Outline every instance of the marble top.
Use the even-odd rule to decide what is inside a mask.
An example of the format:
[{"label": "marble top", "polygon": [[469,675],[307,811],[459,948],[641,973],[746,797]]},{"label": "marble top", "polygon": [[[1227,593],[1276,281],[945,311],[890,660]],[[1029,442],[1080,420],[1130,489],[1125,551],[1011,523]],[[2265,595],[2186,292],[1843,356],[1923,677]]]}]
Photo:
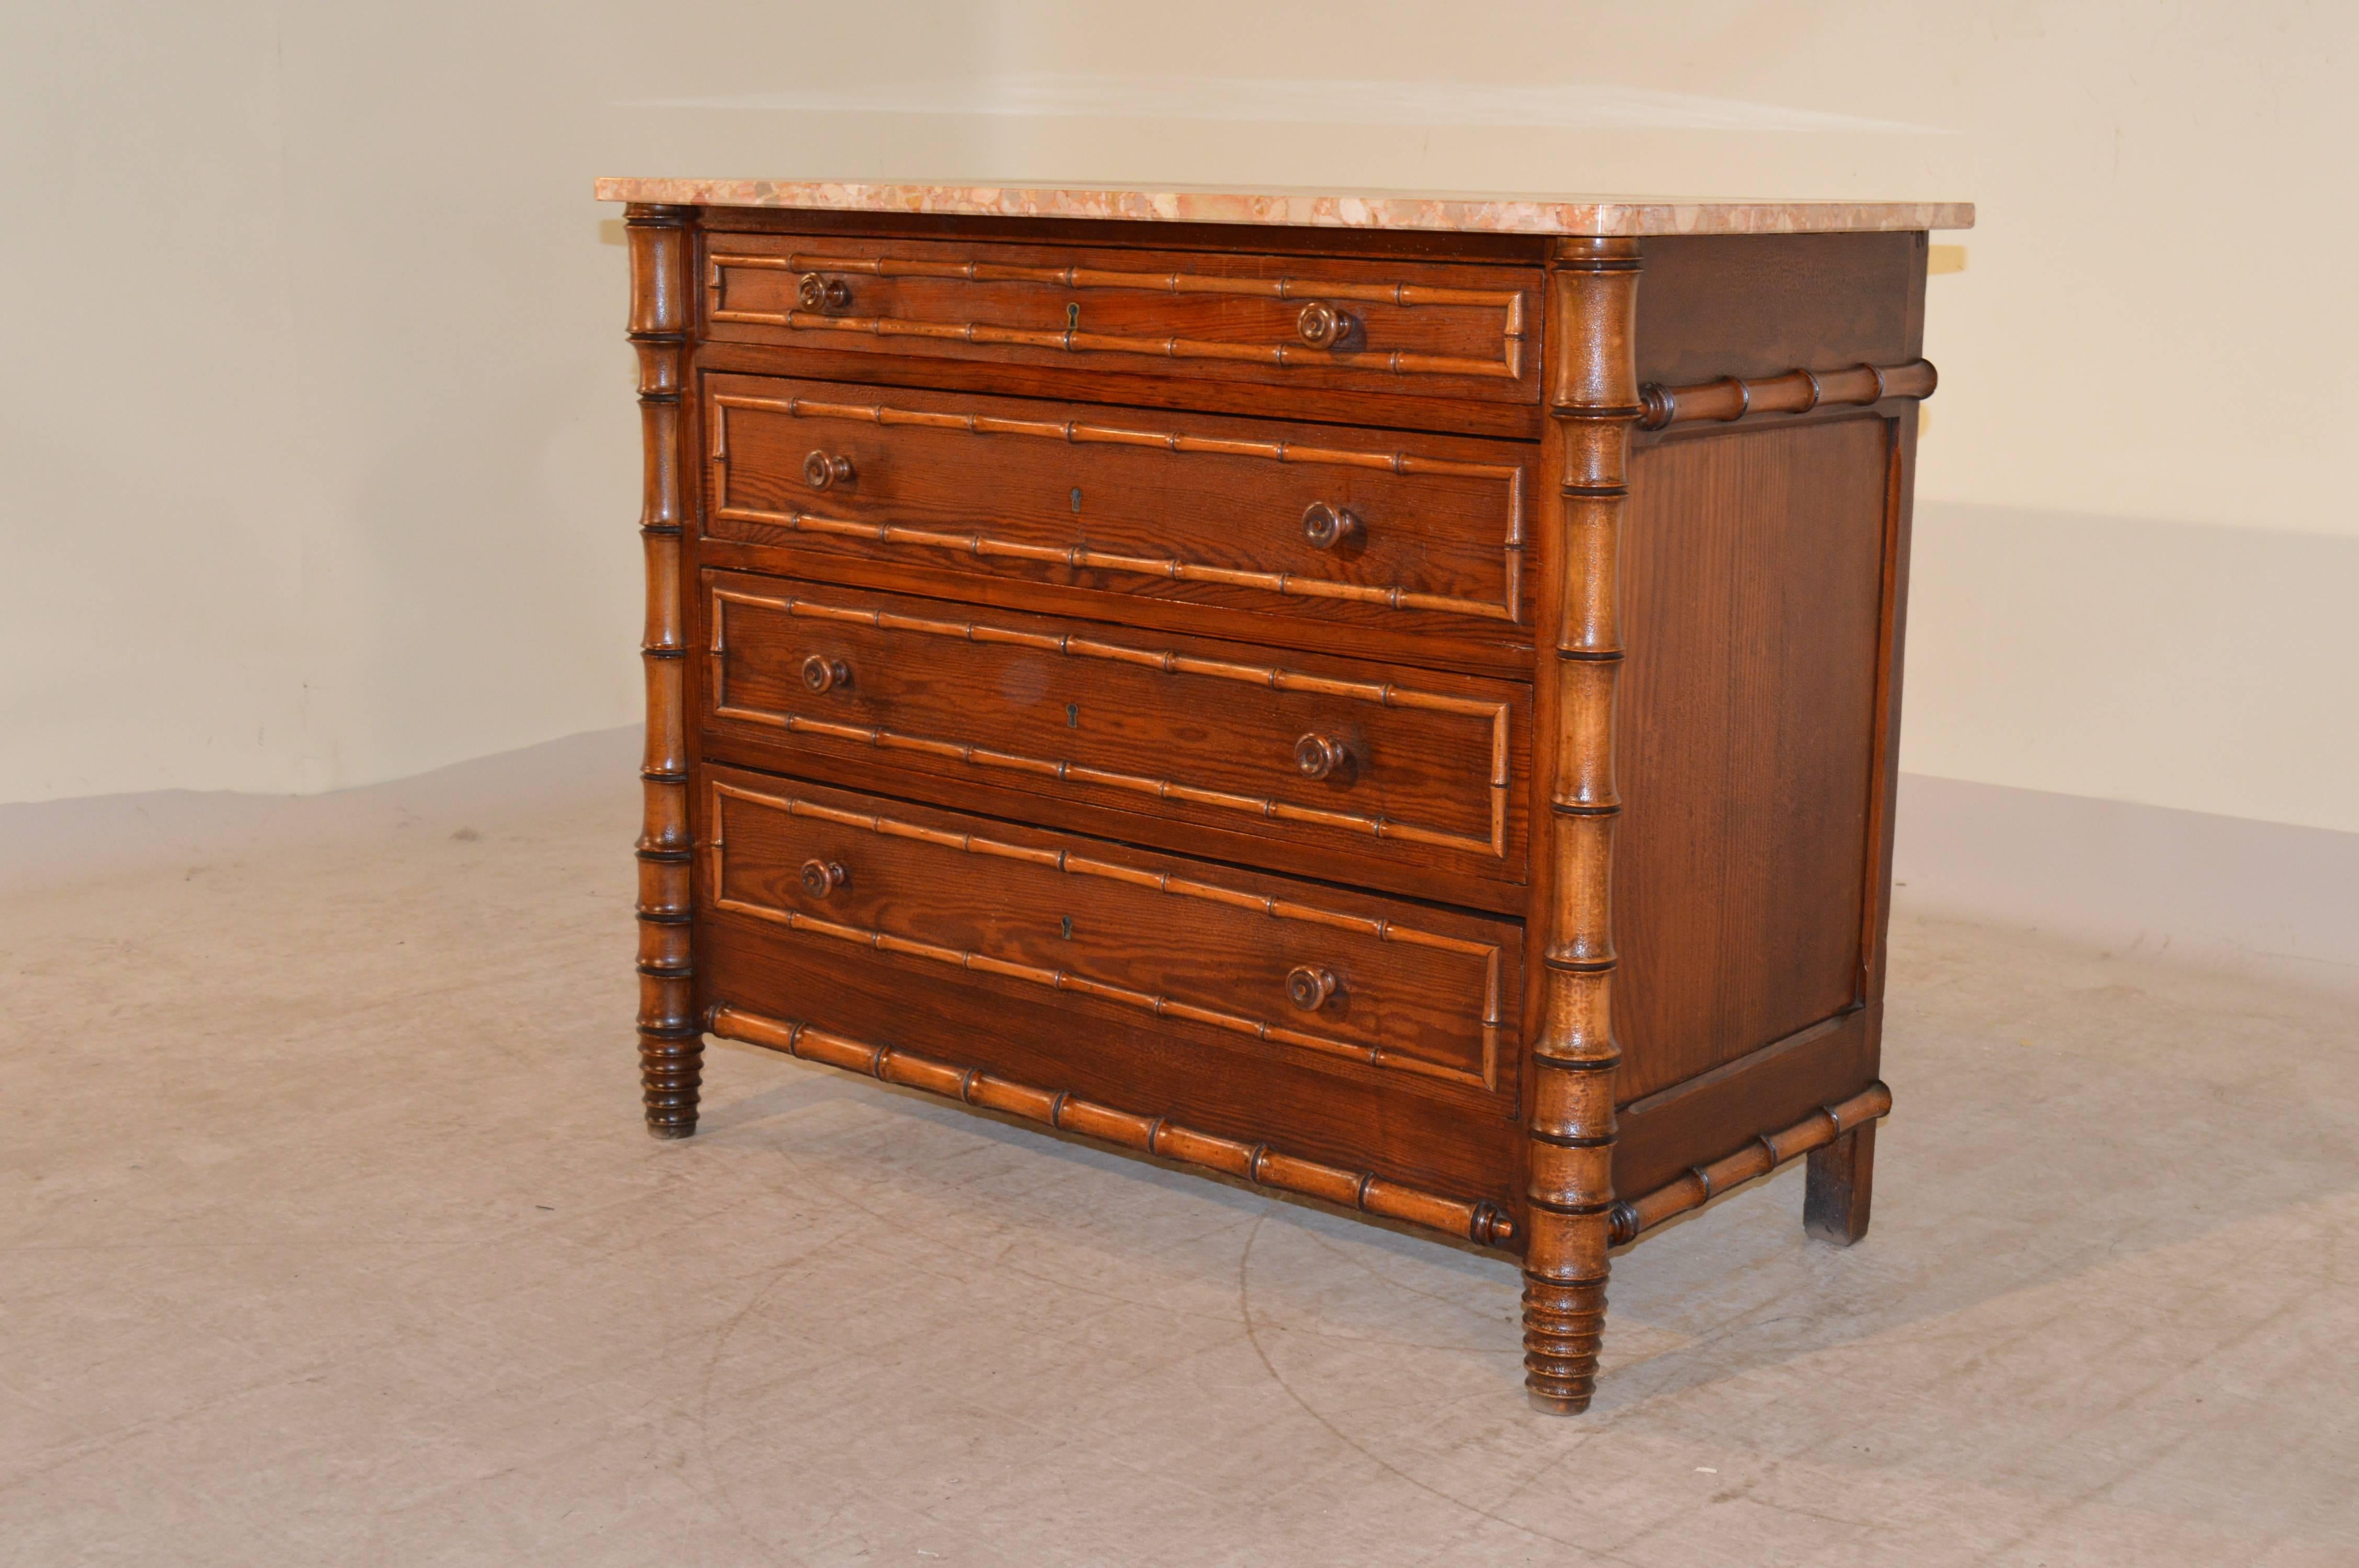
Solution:
[{"label": "marble top", "polygon": [[1445,231],[1534,235],[1628,236],[1686,234],[1748,234],[1965,229],[1975,221],[1972,203],[1737,200],[1607,196],[1538,196],[1194,187],[997,186],[793,180],[603,178],[595,182],[598,200],[647,203],[824,211]]}]

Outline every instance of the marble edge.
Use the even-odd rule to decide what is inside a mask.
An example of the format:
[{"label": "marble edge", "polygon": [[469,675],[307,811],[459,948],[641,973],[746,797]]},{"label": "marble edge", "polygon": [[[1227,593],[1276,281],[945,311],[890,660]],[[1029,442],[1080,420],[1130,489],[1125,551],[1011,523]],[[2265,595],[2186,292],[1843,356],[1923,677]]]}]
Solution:
[{"label": "marble edge", "polygon": [[687,206],[1397,230],[1608,237],[1957,230],[1973,226],[1973,203],[1817,200],[1581,200],[1116,189],[601,177],[594,185],[599,200]]}]

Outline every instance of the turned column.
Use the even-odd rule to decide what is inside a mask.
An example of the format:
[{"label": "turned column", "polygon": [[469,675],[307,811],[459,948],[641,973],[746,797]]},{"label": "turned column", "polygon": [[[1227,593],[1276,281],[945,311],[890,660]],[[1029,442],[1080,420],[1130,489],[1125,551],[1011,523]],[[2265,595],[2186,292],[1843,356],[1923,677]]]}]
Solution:
[{"label": "turned column", "polygon": [[625,210],[632,286],[629,338],[638,355],[644,480],[641,527],[646,564],[647,598],[643,651],[647,691],[642,833],[638,840],[638,1033],[646,1119],[650,1132],[658,1138],[683,1138],[695,1130],[703,1033],[693,1013],[690,928],[691,850],[685,740],[685,645],[680,589],[682,511],[679,451],[681,398],[688,352],[689,208],[635,203]]},{"label": "turned column", "polygon": [[1615,961],[1610,904],[1614,835],[1620,809],[1614,772],[1615,689],[1624,654],[1617,624],[1617,535],[1626,506],[1629,434],[1642,413],[1633,350],[1639,248],[1631,239],[1569,239],[1557,242],[1549,278],[1548,394],[1559,439],[1556,615],[1547,684],[1553,686],[1553,741],[1546,838],[1551,892],[1538,914],[1543,970],[1542,1026],[1532,1049],[1524,1318],[1527,1394],[1537,1409],[1575,1414],[1590,1404],[1603,1330],[1611,1225],[1614,1076],[1620,1057],[1612,1027],[1611,995]]}]

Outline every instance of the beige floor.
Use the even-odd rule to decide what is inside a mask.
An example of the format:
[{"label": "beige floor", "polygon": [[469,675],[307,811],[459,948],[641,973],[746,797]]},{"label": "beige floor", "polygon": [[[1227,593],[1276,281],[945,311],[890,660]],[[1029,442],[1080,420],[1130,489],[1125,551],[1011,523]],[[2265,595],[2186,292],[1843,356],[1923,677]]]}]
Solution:
[{"label": "beige floor", "polygon": [[[1884,1136],[1875,1234],[1848,1253],[1802,1241],[1792,1173],[1660,1235],[1617,1262],[1603,1392],[1585,1420],[1537,1418],[1519,1397],[1512,1267],[995,1122],[754,1050],[713,1049],[702,1134],[660,1145],[639,1131],[629,1038],[630,762],[609,736],[327,801],[272,803],[169,798],[0,811],[16,890],[0,905],[6,1122],[0,1137],[0,1562],[14,1563],[1360,1563],[2352,1564],[2359,1552],[2359,1037],[2350,1000],[2109,959],[1988,928],[1901,921],[1886,1068],[1900,1104]],[[55,880],[95,834],[113,845],[98,880]]]}]

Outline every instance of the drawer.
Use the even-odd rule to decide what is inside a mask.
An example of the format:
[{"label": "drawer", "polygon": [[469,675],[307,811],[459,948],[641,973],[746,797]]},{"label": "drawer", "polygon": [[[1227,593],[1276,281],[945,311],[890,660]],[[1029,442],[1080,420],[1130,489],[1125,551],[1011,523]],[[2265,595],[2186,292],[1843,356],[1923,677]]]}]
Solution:
[{"label": "drawer", "polygon": [[1525,568],[1529,466],[1537,453],[1528,444],[1110,409],[1058,403],[714,374],[704,380],[708,537],[793,549],[797,556],[933,569],[1234,609],[1290,622],[1299,642],[1339,623],[1402,636],[1484,634],[1528,648],[1531,602]]},{"label": "drawer", "polygon": [[884,761],[900,774],[932,774],[953,791],[980,784],[1122,812],[1167,827],[1161,836],[1125,823],[1110,831],[1210,853],[1169,829],[1194,826],[1231,836],[1251,860],[1383,883],[1385,870],[1518,884],[1524,878],[1530,688],[1516,683],[1293,656],[1275,661],[1270,651],[777,579],[708,572],[702,579],[703,636],[712,659],[702,701],[709,744],[727,750],[732,740],[785,747],[797,772],[828,762]]},{"label": "drawer", "polygon": [[[911,995],[969,988],[1152,1026],[1170,1038],[1406,1082],[1511,1094],[1521,927],[1514,923],[1439,910],[730,769],[711,769],[701,781],[701,899],[713,916],[756,923],[809,954],[882,957]],[[832,1026],[813,1007],[798,1015]]]},{"label": "drawer", "polygon": [[711,232],[704,240],[703,328],[711,339],[1071,369],[1150,369],[1160,375],[1531,404],[1538,401],[1539,271],[1529,267],[1459,265]]}]

